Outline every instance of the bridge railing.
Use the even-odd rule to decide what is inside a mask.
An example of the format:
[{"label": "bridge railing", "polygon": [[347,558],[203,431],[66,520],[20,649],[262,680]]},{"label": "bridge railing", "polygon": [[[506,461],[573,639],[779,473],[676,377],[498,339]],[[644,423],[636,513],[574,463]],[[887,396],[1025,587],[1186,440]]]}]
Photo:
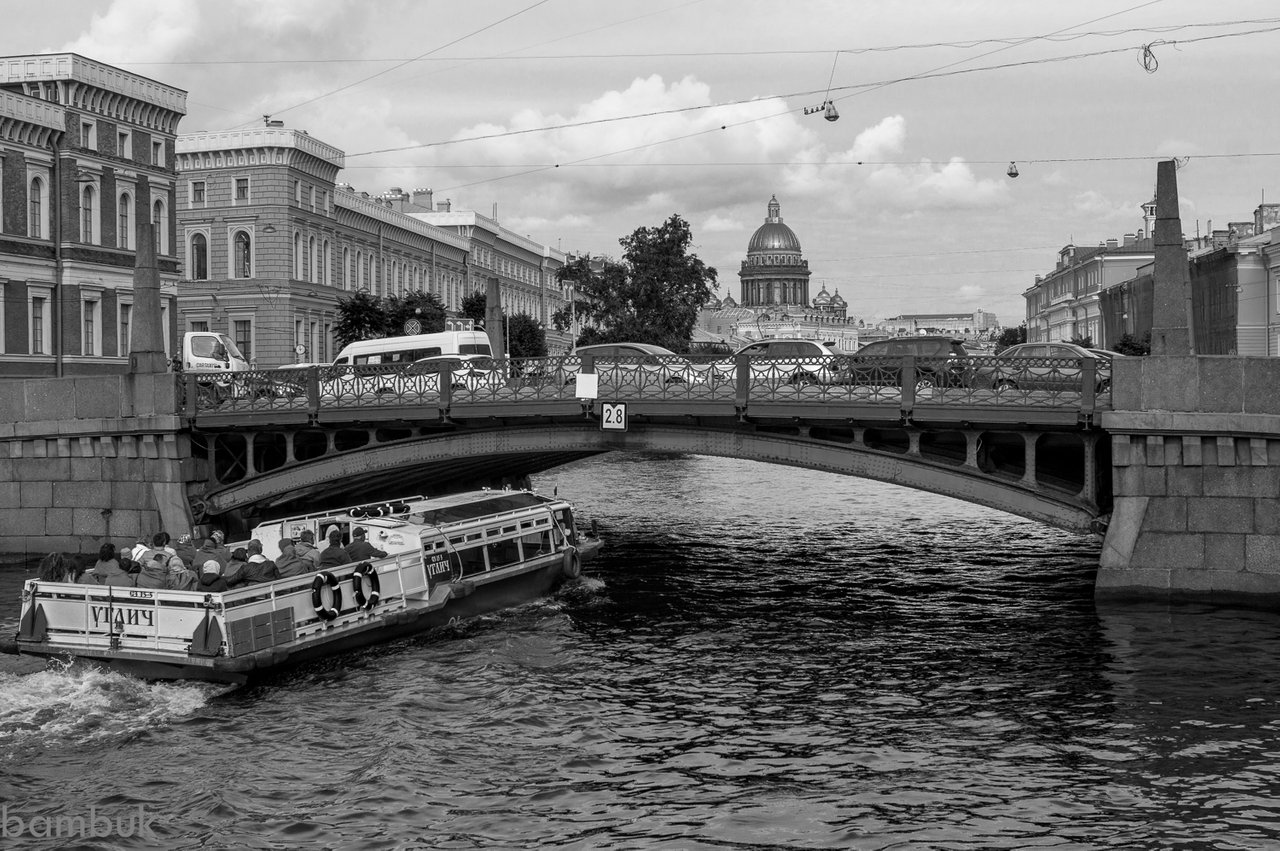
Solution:
[{"label": "bridge railing", "polygon": [[537,358],[493,359],[490,369],[472,364],[459,368],[437,364],[286,368],[230,373],[191,373],[184,376],[184,409],[190,417],[202,413],[293,413],[304,418],[319,412],[433,406],[446,409],[474,404],[576,400],[578,374],[595,374],[601,400],[720,401],[745,411],[753,402],[854,403],[909,411],[922,405],[985,408],[1049,409],[1090,414],[1110,401],[1110,369],[1100,360],[1073,358],[1006,358],[987,356],[952,358],[842,356],[822,358],[771,359],[740,357],[689,356],[600,359],[586,355]]}]

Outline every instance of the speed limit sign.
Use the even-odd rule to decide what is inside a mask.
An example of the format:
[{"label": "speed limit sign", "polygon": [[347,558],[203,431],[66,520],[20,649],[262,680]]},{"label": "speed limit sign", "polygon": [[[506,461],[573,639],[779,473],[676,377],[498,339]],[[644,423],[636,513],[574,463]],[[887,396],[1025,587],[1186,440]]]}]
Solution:
[{"label": "speed limit sign", "polygon": [[627,431],[627,416],[626,403],[603,403],[601,407],[600,428],[604,430]]}]

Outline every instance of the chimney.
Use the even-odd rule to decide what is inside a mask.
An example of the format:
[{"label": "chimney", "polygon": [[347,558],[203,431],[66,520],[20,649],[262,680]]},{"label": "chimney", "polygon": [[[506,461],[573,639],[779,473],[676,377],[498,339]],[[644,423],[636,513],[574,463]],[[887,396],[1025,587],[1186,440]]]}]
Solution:
[{"label": "chimney", "polygon": [[412,195],[412,206],[428,212],[433,210],[433,190],[429,189],[414,189]]},{"label": "chimney", "polygon": [[447,199],[439,204],[438,210],[444,212],[451,212],[451,199]]},{"label": "chimney", "polygon": [[1118,248],[1118,243],[1116,239],[1112,238],[1106,241],[1106,249],[1114,249]]},{"label": "chimney", "polygon": [[1134,234],[1126,233],[1123,237],[1123,245],[1127,247],[1135,244],[1137,240],[1136,236]]}]

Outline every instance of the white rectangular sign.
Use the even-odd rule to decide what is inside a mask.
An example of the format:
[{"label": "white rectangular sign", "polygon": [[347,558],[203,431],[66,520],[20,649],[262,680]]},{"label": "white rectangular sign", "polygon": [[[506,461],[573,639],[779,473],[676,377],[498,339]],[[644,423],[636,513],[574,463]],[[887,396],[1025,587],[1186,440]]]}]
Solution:
[{"label": "white rectangular sign", "polygon": [[598,398],[598,375],[594,373],[589,374],[585,373],[577,373],[575,377],[575,393],[577,398],[582,399],[594,399]]},{"label": "white rectangular sign", "polygon": [[608,430],[627,431],[627,418],[626,403],[603,403],[601,409],[600,426],[602,430]]}]

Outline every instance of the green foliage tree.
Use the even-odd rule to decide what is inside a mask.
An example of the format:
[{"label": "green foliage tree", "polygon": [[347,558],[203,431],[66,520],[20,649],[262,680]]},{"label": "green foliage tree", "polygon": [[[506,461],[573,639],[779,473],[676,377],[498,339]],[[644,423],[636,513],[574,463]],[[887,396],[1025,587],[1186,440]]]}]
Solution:
[{"label": "green foliage tree", "polygon": [[464,318],[470,318],[476,327],[484,327],[486,319],[487,293],[483,290],[475,290],[464,297],[461,304],[460,312]]},{"label": "green foliage tree", "polygon": [[998,354],[1005,349],[1013,345],[1027,342],[1027,328],[1025,322],[1017,327],[1008,327],[1003,330],[996,340],[993,353]]},{"label": "green foliage tree", "polygon": [[[639,341],[664,346],[680,353],[688,350],[698,311],[712,296],[717,278],[716,270],[688,251],[693,238],[688,224],[676,213],[658,227],[641,227],[619,241],[623,249],[622,262],[606,260],[597,271],[586,258],[577,258],[557,272],[559,282],[574,284],[577,316],[588,323],[575,345],[603,342]],[[568,305],[555,313],[551,320],[560,331],[569,326],[571,312]]]},{"label": "green foliage tree", "polygon": [[421,328],[420,333],[435,333],[443,330],[446,313],[443,303],[437,295],[415,290],[404,295],[383,298],[366,293],[355,293],[349,298],[340,298],[337,307],[338,316],[333,331],[338,349],[354,341],[404,335],[406,321],[417,318]]},{"label": "green foliage tree", "polygon": [[1086,348],[1093,348],[1094,346],[1091,335],[1087,335],[1082,337],[1078,336],[1074,336],[1067,341],[1071,343]]},{"label": "green foliage tree", "polygon": [[[503,332],[507,335],[506,342],[507,355],[511,358],[531,358],[546,357],[548,353],[545,330],[537,320],[528,314],[522,313],[508,316],[503,312]],[[482,290],[478,290],[464,297],[461,306],[461,312],[464,317],[472,319],[477,327],[484,327],[486,316],[487,294]]]},{"label": "green foliage tree", "polygon": [[1149,355],[1151,347],[1151,334],[1148,330],[1140,340],[1133,335],[1127,333],[1121,336],[1114,346],[1114,350],[1122,355],[1141,356]]}]

